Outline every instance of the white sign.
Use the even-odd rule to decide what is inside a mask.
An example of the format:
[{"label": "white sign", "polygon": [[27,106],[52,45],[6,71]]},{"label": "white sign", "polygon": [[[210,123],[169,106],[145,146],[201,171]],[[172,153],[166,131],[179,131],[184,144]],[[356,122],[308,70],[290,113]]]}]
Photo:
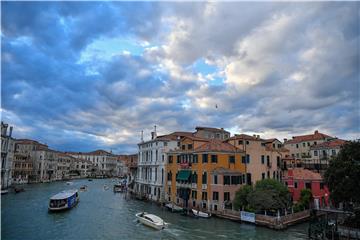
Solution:
[{"label": "white sign", "polygon": [[250,223],[255,223],[255,213],[248,212],[244,211],[241,211],[240,214],[241,220],[243,221],[252,222]]}]

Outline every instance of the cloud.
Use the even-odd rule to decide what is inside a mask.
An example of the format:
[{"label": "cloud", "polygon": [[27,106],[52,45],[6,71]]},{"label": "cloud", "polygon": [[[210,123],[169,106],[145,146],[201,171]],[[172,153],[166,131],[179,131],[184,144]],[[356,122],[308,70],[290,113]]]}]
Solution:
[{"label": "cloud", "polygon": [[3,2],[2,7],[2,119],[16,126],[13,133],[17,136],[38,139],[59,150],[87,151],[99,148],[121,152],[136,152],[141,130],[147,135],[156,124],[160,135],[176,130],[193,131],[195,126],[200,125],[228,128],[233,132],[254,133],[269,137],[284,137],[311,132],[316,129],[342,138],[353,138],[360,135],[359,123],[359,42],[358,3],[256,3],[234,2],[219,3],[211,2],[184,3],[62,2]]}]

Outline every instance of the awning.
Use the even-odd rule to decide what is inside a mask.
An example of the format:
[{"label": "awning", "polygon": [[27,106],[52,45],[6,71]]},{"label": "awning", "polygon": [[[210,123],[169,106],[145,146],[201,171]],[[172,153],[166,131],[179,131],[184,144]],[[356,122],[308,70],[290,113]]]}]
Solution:
[{"label": "awning", "polygon": [[188,181],[191,174],[191,171],[189,170],[180,170],[178,173],[176,180],[184,181]]}]

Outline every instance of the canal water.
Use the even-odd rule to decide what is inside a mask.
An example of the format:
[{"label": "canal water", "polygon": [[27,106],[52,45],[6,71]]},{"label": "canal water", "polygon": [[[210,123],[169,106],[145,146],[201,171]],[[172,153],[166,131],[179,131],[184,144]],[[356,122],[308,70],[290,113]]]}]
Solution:
[{"label": "canal water", "polygon": [[[196,219],[169,212],[159,207],[155,204],[136,200],[126,200],[121,193],[113,193],[112,188],[113,183],[111,179],[101,179],[93,181],[79,180],[73,181],[73,185],[69,186],[64,182],[24,185],[25,191],[17,194],[11,193],[1,196],[1,240],[50,240],[54,239],[75,240],[95,239],[100,240],[139,239],[269,239],[273,240],[280,239],[306,239],[307,224],[303,224],[292,227],[284,231],[277,231],[248,224],[242,224],[214,217],[209,219]],[[83,185],[88,185],[88,191],[80,193],[80,202],[76,207],[66,212],[54,213],[48,213],[47,209],[49,197],[64,189],[78,188]],[[135,213],[144,211],[158,215],[171,225],[165,230],[157,231],[138,223],[135,218]],[[109,191],[103,188],[104,184],[110,186]]]}]

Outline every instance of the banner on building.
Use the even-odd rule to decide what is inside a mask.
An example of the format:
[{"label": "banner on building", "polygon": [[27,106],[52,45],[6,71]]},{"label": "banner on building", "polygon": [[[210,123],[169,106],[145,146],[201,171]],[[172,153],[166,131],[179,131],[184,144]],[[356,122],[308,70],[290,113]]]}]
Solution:
[{"label": "banner on building", "polygon": [[241,211],[240,214],[241,220],[244,221],[248,222],[255,223],[255,213],[248,212],[244,211]]}]

